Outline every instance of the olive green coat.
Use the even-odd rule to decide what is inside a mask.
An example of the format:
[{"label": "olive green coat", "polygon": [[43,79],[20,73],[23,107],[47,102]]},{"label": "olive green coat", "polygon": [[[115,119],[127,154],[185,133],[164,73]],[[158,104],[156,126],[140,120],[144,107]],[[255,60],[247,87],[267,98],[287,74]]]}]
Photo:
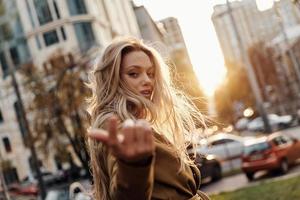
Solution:
[{"label": "olive green coat", "polygon": [[198,190],[200,185],[200,173],[196,166],[192,166],[186,165],[184,169],[179,173],[180,164],[179,160],[175,156],[173,152],[167,144],[169,144],[167,140],[162,136],[156,133],[154,133],[156,146],[155,154],[150,162],[146,165],[141,166],[131,165],[115,159],[112,155],[108,155],[108,172],[110,179],[110,192],[111,199],[120,200],[144,200],[153,199],[190,200],[205,200],[209,198]]}]

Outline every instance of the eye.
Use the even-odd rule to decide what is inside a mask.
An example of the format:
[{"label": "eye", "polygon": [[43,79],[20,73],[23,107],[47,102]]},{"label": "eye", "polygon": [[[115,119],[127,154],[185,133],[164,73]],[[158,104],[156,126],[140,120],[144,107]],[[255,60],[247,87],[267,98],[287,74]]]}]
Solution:
[{"label": "eye", "polygon": [[146,74],[151,78],[154,78],[154,75],[156,75],[152,72]]},{"label": "eye", "polygon": [[127,74],[131,77],[136,78],[138,77],[138,73],[134,72],[130,72]]}]

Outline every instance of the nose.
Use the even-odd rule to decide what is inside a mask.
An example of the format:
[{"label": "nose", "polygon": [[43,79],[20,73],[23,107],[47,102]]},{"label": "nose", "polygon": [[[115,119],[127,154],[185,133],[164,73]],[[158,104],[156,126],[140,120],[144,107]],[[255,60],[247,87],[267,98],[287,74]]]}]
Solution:
[{"label": "nose", "polygon": [[143,80],[143,84],[150,84],[152,80],[147,73],[144,73],[143,78],[142,82]]}]

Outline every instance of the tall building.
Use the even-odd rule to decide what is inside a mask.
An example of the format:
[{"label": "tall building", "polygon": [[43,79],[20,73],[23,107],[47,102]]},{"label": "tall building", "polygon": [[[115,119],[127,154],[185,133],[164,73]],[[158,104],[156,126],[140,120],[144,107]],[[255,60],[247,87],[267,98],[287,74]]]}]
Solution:
[{"label": "tall building", "polygon": [[[261,41],[269,42],[281,32],[278,13],[282,16],[285,27],[292,27],[299,23],[300,18],[299,17],[300,13],[289,0],[282,0],[276,3],[277,11],[273,8],[263,11],[258,10],[255,0],[244,0],[242,1],[235,1],[230,4],[230,8],[225,4],[215,5],[212,19],[223,54],[225,61],[234,62],[241,62],[241,56],[235,31],[235,27],[240,36],[242,45],[246,50],[255,43]],[[230,12],[234,20],[231,19]]]},{"label": "tall building", "polygon": [[[23,137],[24,132],[23,127],[19,125],[19,110],[14,91],[10,84],[10,79],[8,71],[11,59],[16,68],[27,62],[33,62],[37,67],[42,67],[49,57],[59,50],[64,54],[78,54],[85,52],[94,47],[101,48],[110,42],[113,37],[121,35],[129,35],[140,37],[140,33],[130,0],[64,0],[2,0],[0,3],[0,77],[0,108],[1,112],[0,125],[0,150],[4,159],[11,162],[12,168],[16,169],[17,174],[20,179],[27,175],[30,170],[30,162],[29,164],[30,153],[28,149],[24,146]],[[55,170],[55,164],[53,160],[46,161],[47,167],[51,170]],[[31,98],[21,86],[21,93],[26,105],[26,99]],[[21,77],[17,73],[17,80],[22,83]]]},{"label": "tall building", "polygon": [[199,109],[203,112],[207,112],[207,108],[206,99],[195,73],[191,62],[181,29],[179,24],[176,18],[172,17],[165,18],[167,19],[160,20],[161,25],[162,25],[166,33],[164,35],[164,40],[171,58],[175,65],[173,77],[175,84],[187,94],[193,98],[194,102]]},{"label": "tall building", "polygon": [[164,36],[165,32],[161,29],[159,28],[157,24],[152,18],[145,7],[143,6],[134,6],[135,16],[136,14],[137,21],[141,34],[142,38],[147,41],[154,42],[159,42],[163,43],[164,41]]}]

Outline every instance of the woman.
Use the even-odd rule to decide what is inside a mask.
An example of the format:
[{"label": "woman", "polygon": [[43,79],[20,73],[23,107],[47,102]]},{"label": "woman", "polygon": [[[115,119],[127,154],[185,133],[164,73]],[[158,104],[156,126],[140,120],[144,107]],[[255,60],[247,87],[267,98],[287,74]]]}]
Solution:
[{"label": "woman", "polygon": [[186,148],[189,143],[185,142],[192,137],[191,133],[195,131],[195,119],[199,119],[203,125],[202,116],[195,108],[191,101],[171,87],[168,71],[168,67],[155,49],[134,38],[119,38],[112,42],[105,50],[100,61],[96,64],[94,69],[91,73],[89,86],[92,91],[92,95],[89,99],[89,112],[91,116],[91,127],[88,144],[91,156],[91,165],[94,181],[94,196],[96,200],[116,199],[129,200],[158,199],[208,199],[205,195],[199,191],[200,173],[188,156]]}]

